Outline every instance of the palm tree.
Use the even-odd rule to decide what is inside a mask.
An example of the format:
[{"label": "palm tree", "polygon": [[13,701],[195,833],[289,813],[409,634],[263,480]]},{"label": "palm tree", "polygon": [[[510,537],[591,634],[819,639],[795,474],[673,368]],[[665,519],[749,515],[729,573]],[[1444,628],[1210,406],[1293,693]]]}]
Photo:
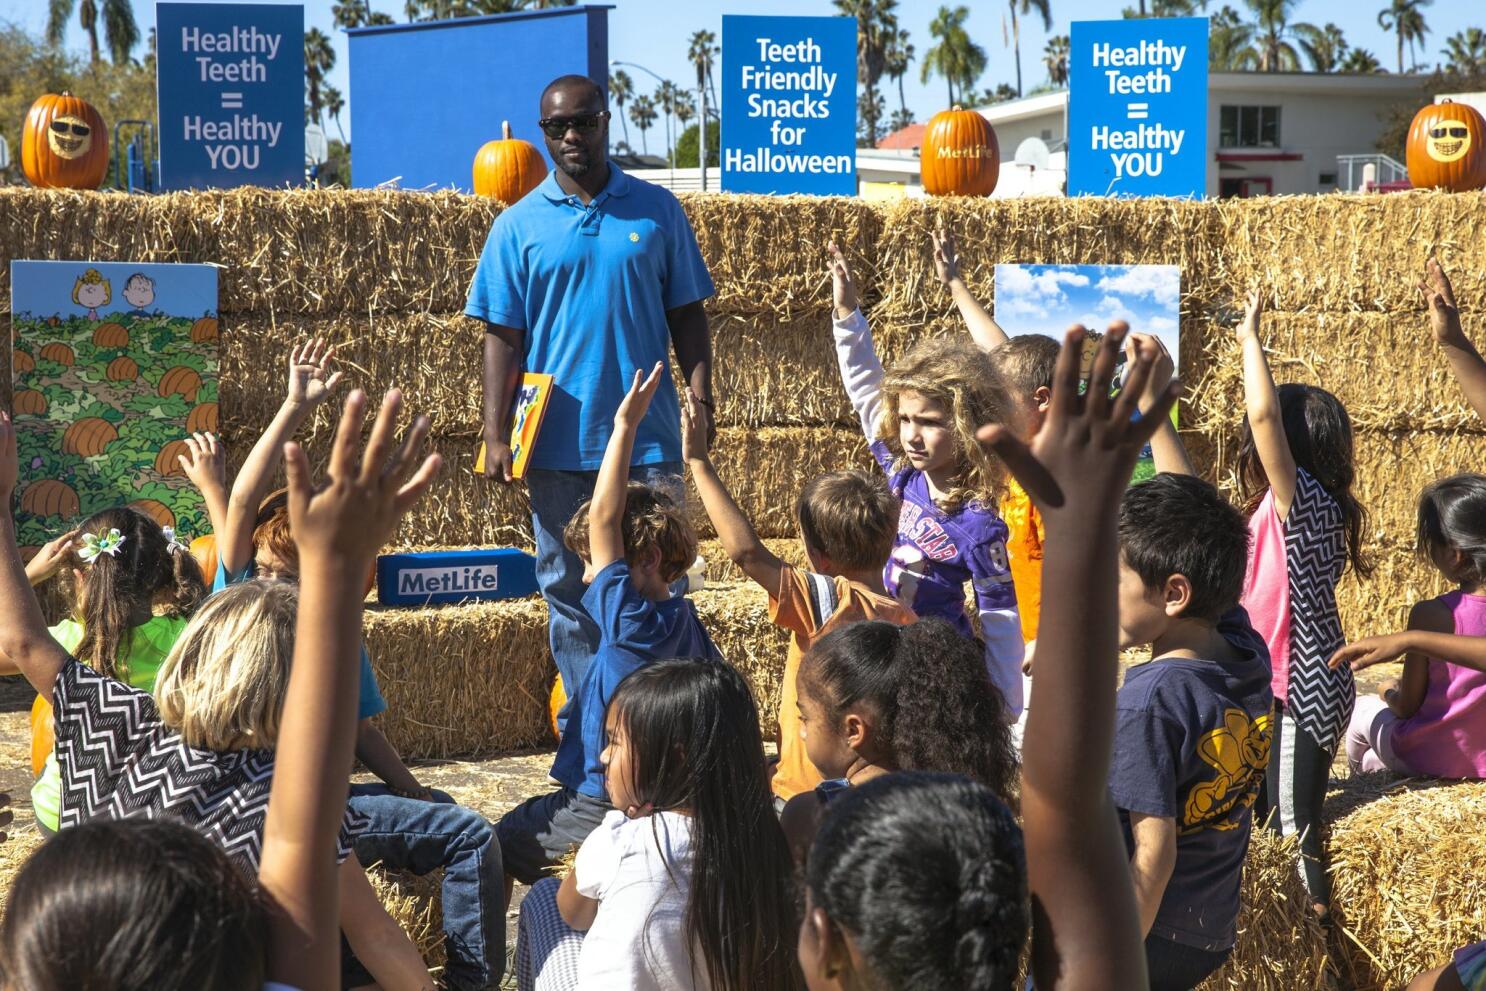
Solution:
[{"label": "palm tree", "polygon": [[1253,28],[1243,22],[1239,14],[1230,6],[1225,5],[1209,19],[1209,39],[1210,69],[1221,71],[1238,69],[1242,60],[1242,54],[1248,47],[1253,36]]},{"label": "palm tree", "polygon": [[337,28],[352,29],[360,27],[367,23],[369,11],[365,0],[337,0],[332,6],[332,17]]},{"label": "palm tree", "polygon": [[1385,71],[1378,60],[1370,51],[1360,48],[1351,48],[1339,68],[1339,72],[1357,74],[1373,74]]},{"label": "palm tree", "polygon": [[324,105],[322,90],[329,72],[336,62],[336,55],[329,38],[319,28],[312,28],[304,34],[304,57],[309,109],[313,120],[319,124],[321,117],[321,110]]},{"label": "palm tree", "polygon": [[340,114],[344,108],[344,99],[342,93],[336,88],[326,83],[323,87],[323,101],[325,110],[335,124],[343,144],[347,144],[344,131],[339,121]]},{"label": "palm tree", "polygon": [[646,132],[656,122],[657,118],[655,103],[652,97],[645,95],[637,95],[631,101],[629,113],[630,120],[634,122],[642,135],[642,152],[648,155],[648,143],[646,139]]},{"label": "palm tree", "polygon": [[1040,13],[1044,24],[1044,30],[1051,30],[1050,0],[1008,0],[1011,14],[1011,27],[1017,74],[1017,97],[1023,96],[1019,30],[1019,13],[1024,16],[1035,10]]},{"label": "palm tree", "polygon": [[720,55],[716,34],[707,30],[699,30],[690,37],[688,51],[688,59],[697,71],[697,89],[707,88],[709,116],[717,116],[718,110],[713,72],[717,57]]},{"label": "palm tree", "polygon": [[1140,0],[1140,5],[1138,9],[1126,7],[1121,14],[1126,19],[1153,17],[1157,18],[1170,17],[1185,17],[1196,16],[1199,9],[1206,10],[1208,0],[1153,0],[1149,13],[1147,13],[1145,0]]},{"label": "palm tree", "polygon": [[678,90],[675,101],[674,109],[677,125],[675,147],[670,158],[672,166],[676,165],[676,155],[679,151],[681,136],[685,133],[688,122],[697,115],[697,107],[695,98],[690,92],[683,90]]},{"label": "palm tree", "polygon": [[932,74],[937,73],[946,79],[950,107],[956,103],[956,92],[960,94],[960,102],[966,102],[966,96],[985,69],[987,60],[984,50],[973,42],[963,27],[970,13],[968,7],[960,6],[955,8],[941,7],[929,28],[931,36],[940,40],[925,55],[921,65],[921,82],[926,83]]},{"label": "palm tree", "polygon": [[673,150],[673,142],[671,120],[675,113],[681,92],[671,80],[663,80],[658,87],[655,96],[655,102],[658,109],[665,117],[665,128],[667,147],[667,158],[671,157]]},{"label": "palm tree", "polygon": [[1299,40],[1300,46],[1312,64],[1314,71],[1322,73],[1335,72],[1346,57],[1349,46],[1345,39],[1341,28],[1333,23],[1329,23],[1312,33],[1303,33]]},{"label": "palm tree", "polygon": [[884,71],[886,75],[897,83],[900,97],[900,106],[893,119],[893,129],[897,130],[912,122],[912,116],[907,107],[904,89],[904,78],[915,57],[914,47],[909,41],[909,34],[906,29],[900,28],[895,31],[886,53]]},{"label": "palm tree", "polygon": [[[97,0],[49,0],[46,39],[49,44],[59,46],[63,41],[68,23],[76,9],[81,26],[89,38],[90,62],[95,65],[100,61],[98,26],[99,9]],[[111,59],[116,65],[127,62],[133,49],[140,39],[130,0],[102,0],[103,29]]]},{"label": "palm tree", "polygon": [[898,27],[895,11],[898,0],[833,0],[838,13],[856,18],[858,25],[858,79],[864,91],[859,102],[862,136],[867,147],[875,145],[878,136],[880,120],[884,103],[877,93],[877,85],[885,70],[888,49],[896,35]]},{"label": "palm tree", "polygon": [[608,82],[608,91],[609,97],[617,109],[623,127],[624,143],[628,146],[628,119],[624,113],[624,105],[634,97],[635,93],[633,81],[627,73],[622,69],[611,73]]},{"label": "palm tree", "polygon": [[1447,71],[1453,74],[1468,76],[1486,74],[1486,33],[1479,28],[1470,27],[1453,35],[1446,39],[1446,46],[1443,52],[1447,59]]},{"label": "palm tree", "polygon": [[1252,46],[1236,55],[1238,67],[1266,72],[1299,71],[1302,65],[1299,48],[1291,40],[1312,39],[1321,32],[1315,26],[1302,22],[1291,22],[1289,18],[1297,0],[1245,0],[1246,5],[1256,14],[1251,29]]},{"label": "palm tree", "polygon": [[1398,71],[1404,73],[1404,47],[1408,45],[1411,58],[1415,43],[1422,44],[1424,36],[1429,31],[1420,8],[1430,4],[1433,0],[1390,0],[1390,6],[1379,12],[1377,20],[1380,27],[1396,34]]},{"label": "palm tree", "polygon": [[1055,86],[1066,86],[1069,74],[1070,35],[1058,35],[1049,39],[1044,51],[1043,62],[1048,71],[1049,81]]}]

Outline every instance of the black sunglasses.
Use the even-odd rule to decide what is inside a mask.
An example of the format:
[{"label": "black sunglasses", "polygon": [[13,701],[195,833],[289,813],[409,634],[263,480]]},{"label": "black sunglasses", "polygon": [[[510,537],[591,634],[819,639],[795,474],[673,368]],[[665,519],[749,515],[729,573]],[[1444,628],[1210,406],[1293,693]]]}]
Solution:
[{"label": "black sunglasses", "polygon": [[71,135],[79,137],[87,136],[90,132],[90,128],[86,125],[82,124],[70,124],[60,121],[52,121],[49,128],[61,136],[67,136],[70,130]]},{"label": "black sunglasses", "polygon": [[592,133],[600,126],[601,122],[609,120],[611,113],[606,110],[597,113],[568,117],[552,117],[539,119],[539,126],[549,138],[560,139],[572,128],[582,133]]},{"label": "black sunglasses", "polygon": [[1430,136],[1437,139],[1443,138],[1448,135],[1455,138],[1465,138],[1468,134],[1468,130],[1464,125],[1458,126],[1438,126],[1430,130]]}]

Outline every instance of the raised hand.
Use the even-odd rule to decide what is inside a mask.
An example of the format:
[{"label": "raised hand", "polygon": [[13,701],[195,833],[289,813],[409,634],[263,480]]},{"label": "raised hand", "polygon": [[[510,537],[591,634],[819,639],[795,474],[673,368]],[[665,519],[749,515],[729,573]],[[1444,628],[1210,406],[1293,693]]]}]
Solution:
[{"label": "raised hand", "polygon": [[688,462],[708,459],[709,437],[709,419],[705,414],[705,410],[692,389],[688,387],[685,394],[681,409],[682,441],[683,460]]},{"label": "raised hand", "polygon": [[286,404],[294,406],[313,407],[327,399],[342,377],[341,371],[331,371],[335,358],[335,348],[327,345],[322,337],[301,344],[294,348],[290,357]]},{"label": "raised hand", "polygon": [[860,308],[860,301],[846,259],[834,242],[828,245],[828,272],[831,278],[836,319],[844,319]]},{"label": "raised hand", "polygon": [[363,454],[358,456],[359,439],[365,415],[366,396],[357,389],[347,398],[333,443],[327,475],[318,487],[313,484],[307,457],[298,443],[287,443],[284,450],[290,524],[302,562],[344,561],[350,574],[364,575],[379,548],[391,538],[399,520],[425,492],[442,464],[439,454],[430,454],[419,463],[419,452],[431,426],[428,416],[417,416],[402,443],[394,446],[395,425],[403,402],[399,389],[386,393]]},{"label": "raised hand", "polygon": [[1148,351],[1153,355],[1152,369],[1143,393],[1138,399],[1141,411],[1147,410],[1160,400],[1174,376],[1175,366],[1174,361],[1163,343],[1156,336],[1137,332],[1128,335],[1125,350],[1128,362],[1133,365],[1142,349]]},{"label": "raised hand", "polygon": [[1458,307],[1451,284],[1437,258],[1432,257],[1427,261],[1425,277],[1418,285],[1424,298],[1435,339],[1440,344],[1455,343],[1464,338]]},{"label": "raised hand", "polygon": [[201,491],[213,485],[225,488],[225,450],[217,436],[210,432],[197,432],[184,440],[188,453],[178,456],[178,462],[189,480]]},{"label": "raised hand", "polygon": [[1246,297],[1244,315],[1236,330],[1239,341],[1251,337],[1257,340],[1260,323],[1264,308],[1264,300],[1258,290],[1250,290]]},{"label": "raised hand", "polygon": [[937,231],[931,232],[932,256],[936,276],[943,285],[948,286],[961,279],[957,257],[957,247],[953,233],[941,226]]},{"label": "raised hand", "polygon": [[616,411],[614,422],[616,430],[632,431],[637,427],[645,415],[658,388],[664,369],[664,364],[658,361],[647,376],[642,377],[642,370],[636,370],[628,392]]},{"label": "raised hand", "polygon": [[48,580],[73,560],[74,542],[80,533],[80,529],[73,529],[50,541],[42,547],[26,566],[27,577],[33,586]]}]

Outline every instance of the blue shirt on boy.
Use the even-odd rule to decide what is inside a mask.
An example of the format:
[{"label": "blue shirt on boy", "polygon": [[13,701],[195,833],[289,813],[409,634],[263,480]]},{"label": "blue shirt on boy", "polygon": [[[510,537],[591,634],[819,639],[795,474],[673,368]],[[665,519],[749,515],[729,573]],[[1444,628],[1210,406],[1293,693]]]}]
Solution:
[{"label": "blue shirt on boy", "polygon": [[1175,820],[1178,834],[1176,860],[1150,935],[1216,953],[1234,946],[1242,869],[1251,833],[1251,809],[1264,782],[1272,735],[1272,700],[1268,651],[1242,608],[1235,608],[1220,619],[1217,629],[1242,656],[1234,664],[1178,657],[1156,660],[1130,668],[1117,695],[1117,719],[1110,776],[1111,797],[1118,808],[1129,850],[1135,849],[1129,819],[1131,812]]},{"label": "blue shirt on boy", "polygon": [[[611,162],[609,182],[587,205],[561,188],[552,172],[537,189],[500,214],[492,226],[471,285],[465,313],[475,319],[524,330],[524,370],[554,375],[554,388],[529,465],[542,469],[585,471],[600,467],[614,416],[635,371],[670,361],[670,332],[665,312],[712,296],[714,288],[691,227],[674,194],[660,186],[631,178]],[[636,435],[632,464],[651,464],[681,460],[678,401],[670,375],[665,377]]]},{"label": "blue shirt on boy", "polygon": [[[380,691],[370,662],[368,653],[363,642],[360,654],[360,672],[357,721],[377,716],[388,708]],[[256,566],[252,561],[236,573],[229,574],[219,558],[211,590],[214,595],[230,585],[249,580],[254,577]]]},{"label": "blue shirt on boy", "polygon": [[583,596],[583,604],[600,628],[601,643],[571,702],[566,731],[562,734],[551,774],[563,786],[601,800],[607,799],[600,756],[605,745],[605,712],[615,690],[624,677],[654,661],[679,658],[705,658],[719,661],[723,658],[710,639],[689,599],[678,596],[655,602],[640,595],[631,581],[628,564],[621,559],[601,569]]}]

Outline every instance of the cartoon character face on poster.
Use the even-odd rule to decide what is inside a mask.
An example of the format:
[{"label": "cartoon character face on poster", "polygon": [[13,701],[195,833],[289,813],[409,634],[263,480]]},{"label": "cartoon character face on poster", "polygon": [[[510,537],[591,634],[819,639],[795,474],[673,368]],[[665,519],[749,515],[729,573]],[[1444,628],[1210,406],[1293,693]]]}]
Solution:
[{"label": "cartoon character face on poster", "polygon": [[143,273],[135,273],[130,275],[125,284],[122,295],[132,308],[129,315],[138,316],[148,316],[147,308],[155,301],[155,283],[151,278]]},{"label": "cartoon character face on poster", "polygon": [[98,308],[106,305],[112,300],[111,283],[95,268],[90,268],[77,278],[72,293],[72,300],[75,304],[88,310],[87,320],[99,320]]}]

